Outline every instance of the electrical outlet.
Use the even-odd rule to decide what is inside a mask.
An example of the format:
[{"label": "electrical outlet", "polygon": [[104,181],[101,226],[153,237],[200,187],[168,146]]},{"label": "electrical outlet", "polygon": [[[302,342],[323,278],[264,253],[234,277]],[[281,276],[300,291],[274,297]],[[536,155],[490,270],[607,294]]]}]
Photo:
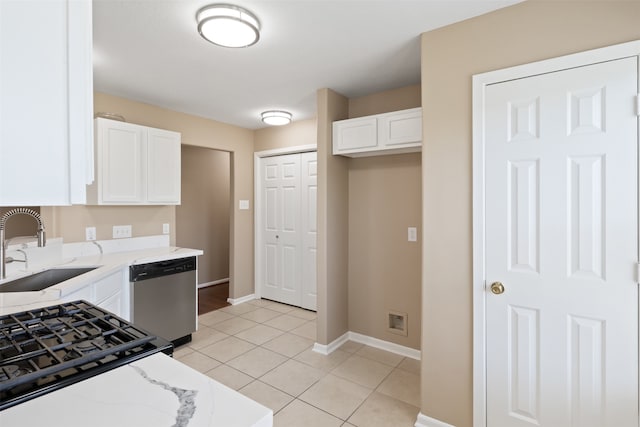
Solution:
[{"label": "electrical outlet", "polygon": [[128,238],[132,237],[132,226],[130,225],[122,225],[118,226],[113,226],[113,235],[112,235],[114,239],[124,238]]},{"label": "electrical outlet", "polygon": [[166,223],[163,224],[162,233],[165,234],[169,234],[170,232],[170,224]]},{"label": "electrical outlet", "polygon": [[85,237],[87,241],[95,241],[96,239],[96,227],[86,227],[85,232]]}]

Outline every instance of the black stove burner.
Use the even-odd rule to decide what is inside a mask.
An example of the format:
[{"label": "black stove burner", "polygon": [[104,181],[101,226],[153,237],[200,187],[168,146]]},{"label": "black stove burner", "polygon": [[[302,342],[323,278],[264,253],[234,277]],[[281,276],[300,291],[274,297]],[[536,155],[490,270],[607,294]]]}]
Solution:
[{"label": "black stove burner", "polygon": [[65,331],[68,327],[66,323],[72,318],[63,316],[59,317],[50,318],[42,320],[42,324],[45,326],[45,330],[52,331]]},{"label": "black stove burner", "polygon": [[0,411],[30,399],[161,351],[171,355],[173,346],[168,341],[154,336],[130,323],[86,301],[77,301],[28,311],[0,316]]},{"label": "black stove burner", "polygon": [[70,360],[79,358],[85,355],[99,351],[103,349],[107,346],[107,340],[103,337],[98,337],[93,339],[79,342],[74,344],[67,348],[68,353],[65,356],[65,360]]}]

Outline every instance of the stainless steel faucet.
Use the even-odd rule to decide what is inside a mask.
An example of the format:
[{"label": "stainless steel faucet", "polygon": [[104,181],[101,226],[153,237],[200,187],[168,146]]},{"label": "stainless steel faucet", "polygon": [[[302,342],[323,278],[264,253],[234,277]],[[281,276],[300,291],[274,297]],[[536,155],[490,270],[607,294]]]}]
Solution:
[{"label": "stainless steel faucet", "polygon": [[39,213],[29,208],[16,208],[6,212],[0,219],[0,280],[6,278],[6,256],[7,242],[5,242],[5,232],[7,220],[13,216],[21,214],[33,217],[37,222],[37,230],[36,235],[38,243],[38,247],[44,247],[46,243],[46,239],[43,222]]}]

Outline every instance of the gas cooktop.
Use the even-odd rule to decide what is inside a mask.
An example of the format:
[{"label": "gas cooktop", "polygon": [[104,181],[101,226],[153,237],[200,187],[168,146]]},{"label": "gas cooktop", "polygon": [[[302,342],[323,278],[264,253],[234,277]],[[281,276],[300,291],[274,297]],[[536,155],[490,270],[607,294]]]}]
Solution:
[{"label": "gas cooktop", "polygon": [[85,301],[76,301],[0,316],[0,411],[25,401],[161,351],[172,355],[173,348],[170,342],[149,333],[99,307]]}]

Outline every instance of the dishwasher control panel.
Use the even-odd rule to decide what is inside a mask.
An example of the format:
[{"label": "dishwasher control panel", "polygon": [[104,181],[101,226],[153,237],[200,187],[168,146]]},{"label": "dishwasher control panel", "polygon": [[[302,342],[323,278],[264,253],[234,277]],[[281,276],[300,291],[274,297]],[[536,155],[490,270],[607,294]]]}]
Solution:
[{"label": "dishwasher control panel", "polygon": [[130,282],[135,282],[163,276],[182,273],[196,270],[196,257],[188,257],[143,264],[133,265],[129,267],[130,273]]}]

